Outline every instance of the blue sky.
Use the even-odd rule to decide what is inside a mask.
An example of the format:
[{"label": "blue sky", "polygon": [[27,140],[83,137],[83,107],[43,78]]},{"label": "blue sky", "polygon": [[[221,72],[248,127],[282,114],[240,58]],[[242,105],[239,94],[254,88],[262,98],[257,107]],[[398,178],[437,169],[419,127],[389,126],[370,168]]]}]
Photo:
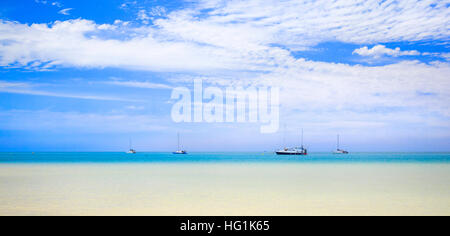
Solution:
[{"label": "blue sky", "polygon": [[[450,151],[450,39],[450,1],[314,1],[259,1],[255,0],[239,1],[204,0],[174,1],[127,1],[123,0],[75,1],[30,0],[16,1],[5,0],[0,2],[0,151],[122,151],[128,148],[128,139],[132,138],[135,149],[147,151],[170,151],[176,147],[176,133],[181,131],[184,146],[191,151],[272,151],[282,145],[285,134],[288,146],[297,143],[300,128],[305,129],[305,142],[311,151],[330,151],[335,147],[335,134],[340,133],[342,145],[351,151]],[[171,89],[180,86],[192,87],[192,80],[202,78],[204,83],[225,88],[237,84],[245,86],[276,86],[281,88],[281,126],[288,129],[274,134],[260,134],[258,124],[174,123],[171,119]]]}]

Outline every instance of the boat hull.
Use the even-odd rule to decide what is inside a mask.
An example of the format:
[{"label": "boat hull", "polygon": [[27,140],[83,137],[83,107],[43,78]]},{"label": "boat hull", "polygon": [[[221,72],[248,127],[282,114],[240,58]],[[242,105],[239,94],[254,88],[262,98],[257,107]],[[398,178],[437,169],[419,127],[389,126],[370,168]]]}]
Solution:
[{"label": "boat hull", "polygon": [[187,152],[183,152],[185,151],[181,152],[174,152],[171,154],[183,155],[187,154]]},{"label": "boat hull", "polygon": [[289,152],[276,152],[277,155],[307,155],[307,153],[303,153]]},{"label": "boat hull", "polygon": [[336,150],[338,151],[334,151],[333,154],[349,154],[349,152],[344,150]]},{"label": "boat hull", "polygon": [[136,151],[134,149],[130,149],[127,153],[128,154],[136,154]]}]

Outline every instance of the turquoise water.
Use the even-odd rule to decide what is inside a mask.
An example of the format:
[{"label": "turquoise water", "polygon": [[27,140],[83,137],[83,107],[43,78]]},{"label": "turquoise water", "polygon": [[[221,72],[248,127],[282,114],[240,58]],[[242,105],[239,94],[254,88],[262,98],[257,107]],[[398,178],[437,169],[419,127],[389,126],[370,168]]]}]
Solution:
[{"label": "turquoise water", "polygon": [[353,153],[346,155],[336,155],[329,153],[311,153],[307,156],[278,156],[272,153],[191,153],[187,155],[176,155],[169,153],[146,153],[128,154],[120,152],[93,152],[85,153],[71,152],[31,153],[6,153],[0,153],[0,163],[162,163],[225,163],[229,162],[236,163],[304,163],[324,162],[341,163],[364,162],[387,163],[393,163],[397,162],[406,163],[410,162],[429,163],[450,163],[450,153]]}]

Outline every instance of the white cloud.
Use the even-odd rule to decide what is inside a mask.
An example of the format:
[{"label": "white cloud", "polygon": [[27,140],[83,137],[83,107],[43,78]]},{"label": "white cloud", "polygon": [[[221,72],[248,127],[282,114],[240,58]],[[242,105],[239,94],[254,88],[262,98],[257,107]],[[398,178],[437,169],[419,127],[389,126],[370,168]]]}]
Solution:
[{"label": "white cloud", "polygon": [[353,54],[357,54],[363,56],[368,56],[376,58],[379,58],[385,56],[399,57],[400,56],[414,56],[421,55],[421,53],[416,50],[411,50],[403,51],[398,47],[394,49],[387,48],[386,46],[382,45],[377,45],[369,49],[367,46],[357,49],[354,50]]},{"label": "white cloud", "polygon": [[165,84],[154,83],[147,81],[131,81],[113,80],[115,81],[111,81],[103,82],[103,83],[112,85],[128,87],[142,88],[153,89],[171,89],[172,87]]},{"label": "white cloud", "polygon": [[[417,61],[406,61],[384,66],[372,67],[310,61],[293,57],[289,51],[307,48],[322,42],[333,41],[362,44],[380,44],[372,48],[365,47],[355,50],[357,54],[375,57],[387,56],[418,55],[418,51],[405,51],[387,48],[381,44],[396,41],[445,40],[450,37],[450,18],[449,1],[377,1],[373,0],[337,1],[320,0],[316,1],[221,1],[200,1],[195,7],[166,13],[165,17],[154,20],[148,11],[144,11],[139,20],[153,20],[154,24],[142,26],[124,25],[119,21],[112,25],[99,25],[92,21],[80,19],[53,23],[28,25],[15,22],[0,21],[0,66],[8,66],[37,68],[68,67],[94,68],[115,67],[136,70],[171,72],[181,72],[210,79],[209,83],[226,84],[245,83],[252,85],[271,85],[282,87],[283,110],[298,117],[304,112],[313,112],[317,114],[334,111],[334,117],[327,117],[328,121],[340,119],[339,113],[352,112],[368,115],[378,109],[388,109],[382,114],[398,109],[417,116],[417,121],[426,121],[426,114],[433,114],[445,121],[450,115],[450,95],[448,91],[450,68],[448,62],[421,63]],[[139,87],[156,87],[153,83],[146,81],[114,81],[117,85]],[[105,31],[119,37],[107,38]],[[430,97],[423,94],[436,94]]]},{"label": "white cloud", "polygon": [[64,15],[70,15],[70,12],[68,12],[74,9],[72,8],[66,8],[61,10],[57,13]]},{"label": "white cloud", "polygon": [[45,0],[35,0],[36,3],[45,4],[47,4],[49,2]]},{"label": "white cloud", "polygon": [[126,109],[133,110],[143,110],[146,108],[144,106],[140,106],[130,105],[132,106],[127,106]]},{"label": "white cloud", "polygon": [[119,8],[124,10],[130,8],[128,7],[133,6],[137,4],[137,1],[125,1],[125,2],[121,4]]},{"label": "white cloud", "polygon": [[162,17],[166,15],[166,10],[164,7],[156,6],[158,7],[154,7],[149,10],[148,11],[144,9],[140,9],[137,14],[137,20],[139,20],[143,22],[145,24],[149,24],[151,20],[152,21],[154,20],[158,17]]},{"label": "white cloud", "polygon": [[166,8],[159,6],[155,6],[157,7],[152,7],[150,11],[149,12],[151,16],[165,16],[167,12]]},{"label": "white cloud", "polygon": [[[202,46],[195,43],[183,42],[176,40],[170,40],[151,29],[123,29],[124,24],[117,30],[125,30],[127,34],[135,35],[129,40],[105,39],[94,36],[103,30],[108,28],[114,29],[113,25],[98,25],[91,21],[78,19],[80,20],[58,21],[50,25],[44,24],[34,24],[30,25],[0,21],[0,42],[8,42],[0,44],[0,66],[28,66],[34,62],[35,67],[42,66],[49,67],[59,65],[70,67],[118,67],[132,69],[158,71],[171,71],[175,70],[192,71],[200,71],[222,69],[237,69],[243,66],[244,61],[235,60],[232,54],[226,50],[210,46]],[[88,32],[92,36],[87,36]]]},{"label": "white cloud", "polygon": [[299,61],[298,66],[262,77],[275,81],[282,86],[282,104],[287,112],[301,113],[307,111],[344,113],[349,111],[363,113],[388,113],[399,110],[411,112],[426,116],[430,114],[441,116],[450,117],[450,93],[446,89],[450,84],[449,76],[450,68],[449,63],[437,63],[429,65],[415,61],[375,67],[355,66],[307,61]]},{"label": "white cloud", "polygon": [[440,56],[448,61],[450,61],[450,53],[441,53]]},{"label": "white cloud", "polygon": [[[421,1],[417,0],[411,1],[396,1],[360,0],[350,1],[340,0],[331,2],[327,0],[309,1],[284,1],[270,0],[262,2],[257,0],[241,1],[233,1],[220,0],[216,1],[204,1],[198,6],[198,10],[212,9],[205,19],[195,19],[200,23],[204,23],[210,26],[235,24],[240,26],[244,25],[267,32],[272,36],[269,40],[295,49],[313,45],[319,42],[328,41],[336,41],[361,44],[372,44],[381,42],[402,41],[415,41],[429,39],[448,39],[450,34],[448,28],[450,22],[449,15],[448,1]],[[198,34],[197,30],[190,33],[187,29],[184,34]]]},{"label": "white cloud", "polygon": [[73,94],[65,92],[57,92],[45,91],[36,89],[34,85],[29,83],[21,82],[14,82],[0,81],[0,93],[25,94],[23,95],[43,96],[51,97],[68,98],[78,99],[91,100],[113,101],[136,102],[142,102],[136,100],[117,97],[109,96],[90,95],[86,94]]},{"label": "white cloud", "polygon": [[142,21],[146,24],[148,24],[150,19],[152,18],[147,14],[147,11],[142,9],[143,10],[139,10],[138,14],[137,19]]},{"label": "white cloud", "polygon": [[132,115],[121,113],[98,114],[92,113],[66,112],[59,112],[44,110],[33,111],[31,110],[12,110],[10,111],[0,111],[0,128],[3,130],[40,130],[62,132],[70,130],[70,132],[95,133],[129,132],[131,130],[137,130],[140,132],[145,132],[165,129],[168,127],[162,124],[162,119],[158,119],[149,115]]},{"label": "white cloud", "polygon": [[[23,66],[29,63],[44,63],[49,66],[57,65],[81,67],[118,67],[132,69],[166,71],[199,71],[225,69],[244,70],[266,70],[270,67],[279,66],[292,62],[289,51],[283,48],[294,50],[303,49],[325,41],[337,41],[353,43],[371,43],[395,41],[414,41],[428,39],[447,39],[450,35],[448,28],[450,16],[444,1],[414,1],[407,4],[394,1],[379,2],[374,0],[366,1],[304,1],[250,1],[214,1],[200,2],[192,8],[168,12],[163,7],[155,7],[148,11],[141,9],[138,18],[148,23],[155,15],[162,15],[166,17],[154,20],[154,25],[136,27],[116,24],[110,27],[106,23],[100,26],[91,21],[83,20],[75,20],[55,23],[50,25],[36,24],[30,26],[11,22],[0,22],[0,31],[4,34],[1,38],[9,43],[0,45],[1,65]],[[120,35],[115,38],[109,38],[102,35],[102,30],[110,30],[113,35]],[[32,39],[24,42],[23,38]]]},{"label": "white cloud", "polygon": [[52,2],[52,5],[60,8],[63,6],[60,2]]}]

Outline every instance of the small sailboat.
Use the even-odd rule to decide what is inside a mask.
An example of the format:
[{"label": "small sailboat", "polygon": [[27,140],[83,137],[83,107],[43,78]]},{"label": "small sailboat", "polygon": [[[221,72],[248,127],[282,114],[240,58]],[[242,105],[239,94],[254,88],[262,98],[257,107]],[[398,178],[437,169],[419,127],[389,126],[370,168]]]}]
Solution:
[{"label": "small sailboat", "polygon": [[302,128],[301,135],[301,147],[287,148],[282,149],[277,151],[276,152],[277,155],[308,155],[307,150],[303,145],[303,130]]},{"label": "small sailboat", "polygon": [[182,148],[180,148],[180,135],[181,134],[177,133],[178,145],[177,151],[173,152],[173,154],[187,154],[187,151],[186,150],[182,150]]},{"label": "small sailboat", "polygon": [[348,154],[349,152],[342,149],[340,149],[339,144],[339,133],[337,136],[337,147],[336,151],[332,152],[335,154]]},{"label": "small sailboat", "polygon": [[136,149],[135,151],[132,147],[132,142],[130,138],[129,145],[129,152],[128,150],[127,154],[136,154]]}]

